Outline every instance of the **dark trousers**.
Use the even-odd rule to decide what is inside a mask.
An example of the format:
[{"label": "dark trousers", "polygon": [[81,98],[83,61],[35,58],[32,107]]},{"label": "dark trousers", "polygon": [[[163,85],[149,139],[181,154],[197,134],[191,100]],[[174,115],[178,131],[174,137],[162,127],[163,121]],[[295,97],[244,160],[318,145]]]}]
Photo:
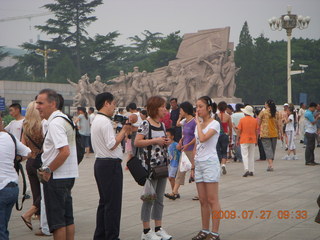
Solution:
[{"label": "dark trousers", "polygon": [[219,137],[216,147],[217,153],[220,163],[221,163],[222,158],[227,159],[227,150],[229,143],[229,136],[225,134],[221,134]]},{"label": "dark trousers", "polygon": [[260,138],[258,138],[258,145],[260,157],[260,160],[266,160],[266,155],[263,147],[262,142]]},{"label": "dark trousers", "polygon": [[97,210],[96,221],[96,227],[94,235],[94,240],[119,240],[120,224],[121,215],[122,199],[123,175],[121,161],[103,160],[96,159],[94,167],[94,173],[100,197],[99,201],[99,205]]},{"label": "dark trousers", "polygon": [[35,160],[33,159],[28,159],[26,163],[26,169],[30,185],[32,193],[33,203],[34,206],[38,209],[36,213],[34,214],[39,215],[40,215],[40,203],[41,199],[40,184],[37,174],[37,169],[33,166]]},{"label": "dark trousers", "polygon": [[174,127],[174,133],[175,131],[174,136],[174,141],[179,142],[182,137],[182,131],[181,127]]},{"label": "dark trousers", "polygon": [[315,147],[316,133],[310,133],[306,132],[305,135],[307,141],[305,151],[305,163],[313,163],[315,162],[315,158],[314,153]]}]

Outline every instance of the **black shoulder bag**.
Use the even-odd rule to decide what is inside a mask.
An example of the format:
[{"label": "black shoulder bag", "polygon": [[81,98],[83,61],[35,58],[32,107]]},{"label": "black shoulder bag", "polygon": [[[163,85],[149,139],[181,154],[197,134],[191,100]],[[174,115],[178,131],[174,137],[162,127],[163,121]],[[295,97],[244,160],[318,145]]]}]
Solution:
[{"label": "black shoulder bag", "polygon": [[10,133],[8,133],[12,139],[14,143],[15,147],[14,167],[18,175],[19,175],[19,172],[21,172],[22,180],[23,180],[23,184],[22,199],[21,206],[19,209],[19,203],[17,198],[16,204],[16,209],[17,211],[21,211],[23,207],[23,204],[26,198],[26,181],[25,174],[23,168],[21,164],[22,157],[17,154],[17,143],[15,137]]},{"label": "black shoulder bag", "polygon": [[75,140],[76,144],[77,158],[78,165],[80,164],[83,159],[85,153],[85,149],[81,139],[81,136],[79,132],[77,127],[73,124],[72,120],[63,116],[57,116],[54,118],[60,117],[67,121],[72,127],[75,132]]}]

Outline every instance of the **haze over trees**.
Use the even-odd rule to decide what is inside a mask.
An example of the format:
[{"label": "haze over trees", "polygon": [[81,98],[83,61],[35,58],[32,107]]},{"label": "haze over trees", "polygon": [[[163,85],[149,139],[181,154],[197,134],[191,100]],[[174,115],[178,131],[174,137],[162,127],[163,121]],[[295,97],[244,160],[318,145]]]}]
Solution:
[{"label": "haze over trees", "polygon": [[[17,57],[18,61],[14,66],[0,69],[0,79],[5,80],[51,82],[66,83],[67,77],[76,82],[86,72],[92,81],[95,75],[101,75],[104,82],[118,75],[120,70],[131,73],[133,66],[138,66],[141,71],[145,70],[151,73],[154,69],[168,65],[169,60],[174,60],[182,39],[180,30],[166,35],[159,32],[153,33],[147,30],[129,38],[130,45],[117,45],[117,38],[122,34],[116,31],[103,35],[98,34],[92,37],[88,36],[87,30],[91,23],[97,20],[94,13],[96,7],[102,4],[102,0],[57,0],[53,3],[44,5],[44,7],[54,13],[54,17],[47,20],[46,25],[36,27],[51,37],[50,41],[39,41],[35,44],[24,43],[20,46],[28,52],[24,55]],[[236,78],[237,89],[236,96],[242,98],[245,103],[256,104],[262,104],[268,99],[274,99],[278,105],[286,102],[287,96],[286,41],[271,41],[262,34],[254,38],[250,35],[248,23],[245,21],[239,38],[239,42],[235,50],[235,60],[237,67],[242,67]],[[292,76],[293,100],[295,104],[299,104],[299,92],[307,92],[309,100],[320,102],[320,40],[300,39],[292,38],[292,58],[295,62],[291,70],[299,70],[299,64],[309,65],[304,74]],[[44,78],[44,58],[36,53],[35,49],[44,49],[45,45],[52,50],[56,48],[57,52],[49,54],[48,65],[48,78]],[[0,47],[0,60],[7,55],[6,51]]]}]

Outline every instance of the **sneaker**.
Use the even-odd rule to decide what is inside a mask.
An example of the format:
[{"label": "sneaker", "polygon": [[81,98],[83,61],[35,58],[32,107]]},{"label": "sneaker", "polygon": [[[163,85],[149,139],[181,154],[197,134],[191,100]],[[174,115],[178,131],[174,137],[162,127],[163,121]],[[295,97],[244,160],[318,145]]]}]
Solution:
[{"label": "sneaker", "polygon": [[150,231],[146,234],[145,234],[142,232],[141,240],[162,240],[162,238],[160,236],[156,235],[156,233],[151,230],[148,230]]},{"label": "sneaker", "polygon": [[250,175],[250,172],[248,171],[247,170],[243,176],[244,177],[246,177]]},{"label": "sneaker", "polygon": [[287,155],[283,157],[282,160],[291,160],[289,158],[291,157]]},{"label": "sneaker", "polygon": [[249,176],[254,176],[253,172],[249,172]]},{"label": "sneaker", "polygon": [[160,230],[154,233],[159,237],[161,237],[162,240],[171,240],[172,238],[172,236],[167,233],[163,228],[160,228]]},{"label": "sneaker", "polygon": [[226,172],[226,167],[224,166],[221,167],[222,171],[222,174],[225,175],[226,175],[227,171]]},{"label": "sneaker", "polygon": [[293,157],[293,160],[299,160],[299,159],[295,154]]},{"label": "sneaker", "polygon": [[194,240],[205,240],[207,238],[208,234],[202,231],[200,231],[196,236],[191,239]]}]

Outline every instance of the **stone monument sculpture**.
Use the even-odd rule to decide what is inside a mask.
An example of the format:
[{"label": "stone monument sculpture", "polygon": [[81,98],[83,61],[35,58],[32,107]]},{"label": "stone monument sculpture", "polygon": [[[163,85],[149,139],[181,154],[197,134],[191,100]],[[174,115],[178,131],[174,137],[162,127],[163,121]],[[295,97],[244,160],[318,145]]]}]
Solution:
[{"label": "stone monument sculpture", "polygon": [[195,33],[189,33],[184,35],[175,60],[169,62],[168,66],[156,69],[149,73],[145,71],[140,72],[137,66],[133,68],[133,72],[126,73],[121,70],[119,76],[108,81],[107,84],[103,83],[100,76],[96,76],[95,81],[90,84],[87,74],[83,75],[77,83],[71,82],[68,78],[69,83],[76,88],[76,94],[74,98],[74,106],[86,105],[94,106],[94,97],[98,94],[105,91],[111,91],[117,98],[118,106],[126,107],[129,103],[134,102],[139,106],[145,106],[148,98],[154,95],[160,95],[167,99],[175,97],[180,103],[184,101],[191,101],[193,104],[197,98],[201,96],[206,95],[212,98],[217,102],[224,100],[229,103],[236,103],[242,100],[234,96],[236,88],[235,77],[240,69],[236,67],[234,60],[233,43],[229,43],[230,27],[221,28],[205,30],[201,30]]}]

